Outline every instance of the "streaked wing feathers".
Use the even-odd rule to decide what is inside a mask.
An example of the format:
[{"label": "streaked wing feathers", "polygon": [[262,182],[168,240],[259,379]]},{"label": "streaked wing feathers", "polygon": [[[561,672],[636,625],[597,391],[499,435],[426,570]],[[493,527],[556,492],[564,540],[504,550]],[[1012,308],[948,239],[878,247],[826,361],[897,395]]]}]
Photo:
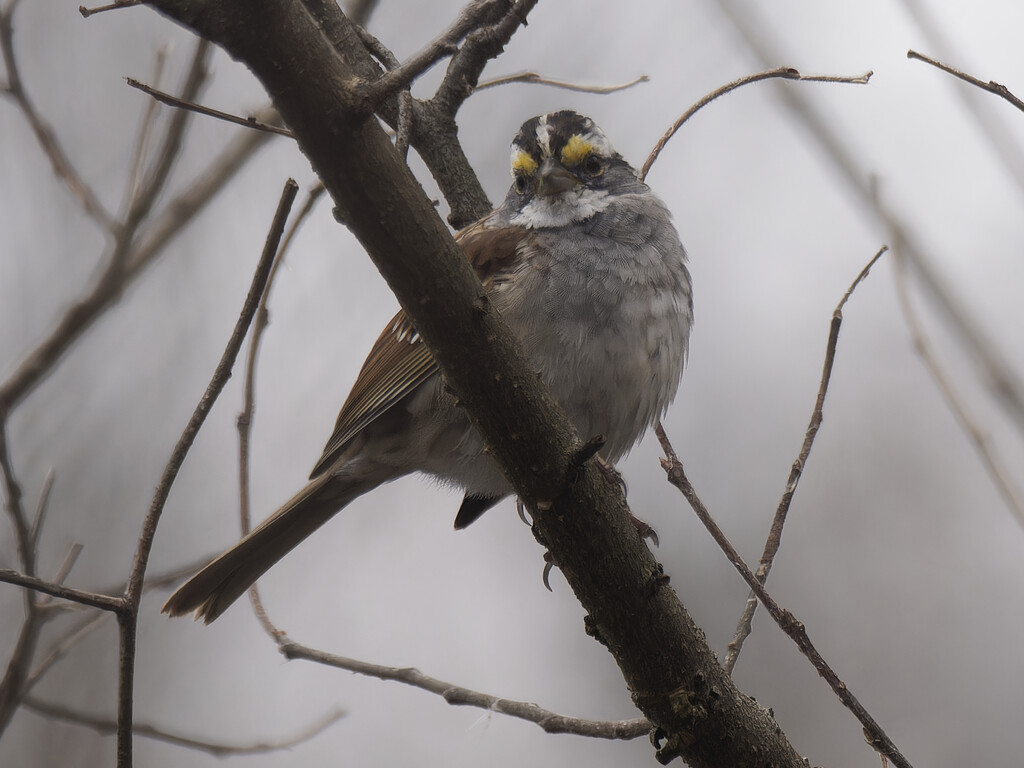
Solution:
[{"label": "streaked wing feathers", "polygon": [[[438,368],[431,354],[403,310],[400,310],[380,335],[370,352],[337,419],[334,431],[310,476],[314,478],[329,470],[353,438],[361,431],[409,394],[436,372]],[[497,273],[509,267],[517,254],[524,231],[518,228],[485,228],[484,219],[457,233],[456,240],[486,286]]]}]

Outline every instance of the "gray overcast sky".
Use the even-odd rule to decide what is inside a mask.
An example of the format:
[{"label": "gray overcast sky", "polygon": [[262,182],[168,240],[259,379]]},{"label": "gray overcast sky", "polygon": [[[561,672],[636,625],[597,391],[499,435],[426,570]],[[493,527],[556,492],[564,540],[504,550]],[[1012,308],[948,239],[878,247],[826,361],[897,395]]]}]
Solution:
[{"label": "gray overcast sky", "polygon": [[[890,235],[868,211],[810,132],[786,108],[784,92],[799,89],[868,177],[1019,375],[1024,371],[1020,286],[1024,283],[1022,187],[977,127],[972,110],[1006,131],[1019,154],[1024,116],[993,95],[968,93],[948,75],[905,57],[908,47],[943,56],[900,2],[822,3],[735,4],[786,64],[812,75],[875,72],[869,86],[764,82],[724,97],[685,125],[648,177],[669,205],[690,254],[697,312],[688,371],[665,425],[706,503],[749,562],[755,561],[814,403],[831,311],[855,275]],[[825,421],[794,506],[769,589],[807,625],[824,655],[916,766],[1018,765],[1024,660],[1011,649],[1024,632],[1024,537],[916,356],[896,299],[892,258],[886,257],[848,303]],[[451,532],[458,496],[410,477],[360,499],[261,581],[268,611],[296,640],[340,654],[396,666],[413,665],[444,680],[579,716],[625,720],[636,715],[611,656],[582,632],[582,611],[557,573],[550,594],[541,586],[542,553],[507,501],[465,532]],[[85,545],[69,583],[92,588],[124,579],[151,490],[229,335],[286,176],[309,188],[313,172],[288,139],[275,140],[82,341],[11,419],[12,453],[31,508],[50,466],[57,478],[40,556],[42,573],[53,573],[72,542]],[[280,657],[243,603],[209,627],[157,616],[164,592],[146,598],[141,621],[136,710],[139,721],[200,738],[241,743],[286,738],[338,706],[350,714],[323,735],[288,752],[224,760],[137,738],[139,765],[357,765],[534,766],[654,764],[646,739],[624,744],[545,735],[537,727],[471,708],[451,708],[430,694]],[[565,106],[590,114],[637,167],[666,127],[705,92],[763,67],[717,2],[542,2],[485,77],[531,70],[562,80],[605,85],[647,74],[651,82],[609,97],[518,84],[480,92],[459,113],[461,138],[493,201],[508,185],[507,144],[525,117]],[[305,481],[367,350],[397,304],[368,260],[323,202],[298,239],[273,291],[272,320],[261,355],[253,454],[254,515],[264,517]],[[155,51],[169,44],[167,83],[175,83],[193,48],[189,35],[144,7],[81,19],[75,2],[22,3],[15,38],[27,87],[78,167],[111,210],[121,202],[138,120],[148,101],[122,78],[151,79]],[[8,99],[0,107],[0,374],[8,375],[103,265],[104,239],[51,174],[22,117]],[[682,599],[722,655],[747,591],[677,494],[664,481],[650,437],[623,464],[633,510],[659,529],[659,556]],[[858,726],[786,638],[761,614],[735,673],[740,686],[773,712],[795,745],[814,765],[878,765]],[[220,550],[236,540],[236,419],[241,376],[234,377],[197,442],[170,499],[154,550],[154,573]],[[951,41],[952,63],[1024,94],[1019,38],[1024,6],[1004,0],[970,3],[928,3],[931,18]],[[112,765],[114,741],[22,711],[0,741],[0,765]],[[116,631],[111,621],[52,670],[36,688],[39,697],[111,717],[115,705]],[[955,382],[1022,487],[1023,443],[926,297],[913,293]],[[382,0],[369,28],[403,58],[445,27],[461,3]],[[266,96],[245,69],[218,53],[203,103],[242,114],[262,106]],[[180,190],[239,129],[198,118],[171,190]],[[17,589],[1,587],[0,651],[9,654],[22,605]],[[0,568],[16,565],[10,528],[0,527]],[[440,74],[434,70],[416,87],[425,95]]]}]

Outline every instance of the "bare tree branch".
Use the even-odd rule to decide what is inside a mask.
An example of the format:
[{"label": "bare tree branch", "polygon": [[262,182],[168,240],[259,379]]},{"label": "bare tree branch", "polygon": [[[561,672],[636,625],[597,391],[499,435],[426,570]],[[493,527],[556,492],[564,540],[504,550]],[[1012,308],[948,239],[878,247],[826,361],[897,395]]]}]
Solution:
[{"label": "bare tree branch", "polygon": [[38,546],[43,525],[46,517],[46,513],[49,507],[49,500],[55,479],[55,472],[52,467],[48,470],[44,479],[37,508],[29,534],[31,543],[33,548],[37,548]]},{"label": "bare tree branch", "polygon": [[[891,760],[899,768],[910,768],[910,764],[887,735],[812,644],[803,624],[787,610],[780,607],[765,589],[762,583],[749,568],[705,507],[686,475],[682,463],[675,452],[660,422],[655,429],[665,455],[661,462],[670,483],[679,489],[720,548],[778,625],[795,643],[829,685],[840,700],[863,725],[868,742],[885,759]],[[883,247],[859,274],[847,291],[833,313],[830,332],[830,346],[834,355],[833,338],[838,338],[838,328],[842,321],[842,308],[856,287],[866,276],[871,267],[888,248]],[[826,368],[832,363],[826,361]]]},{"label": "bare tree branch", "polygon": [[986,82],[946,64],[940,62],[913,50],[908,50],[907,59],[915,59],[929,64],[981,89],[999,96],[1011,104],[1020,111],[1024,111],[1024,102],[1009,90],[1006,86],[994,81]]},{"label": "bare tree branch", "polygon": [[[314,738],[346,715],[344,710],[335,710],[307,729],[294,736],[278,741],[258,742],[251,744],[224,744],[180,735],[147,724],[135,723],[132,730],[135,735],[207,753],[219,757],[260,754],[290,749]],[[117,734],[118,726],[114,721],[77,711],[69,707],[27,696],[24,703],[26,708],[46,717],[89,728],[103,735]]]},{"label": "bare tree branch", "polygon": [[[786,485],[774,516],[756,574],[757,579],[761,584],[765,583],[779,549],[787,515],[817,434],[823,420],[823,409],[832,373],[842,318],[842,309],[856,287],[867,275],[870,269],[888,249],[884,246],[864,268],[846,292],[834,311],[827,343],[822,374],[816,399],[800,451],[792,466]],[[745,640],[751,632],[752,622],[757,605],[757,596],[752,592],[749,596],[733,637],[729,644],[723,667],[731,675]]]},{"label": "bare tree branch", "polygon": [[502,14],[508,0],[475,0],[464,7],[455,20],[446,30],[427,46],[400,65],[392,67],[382,76],[364,85],[359,89],[368,102],[367,111],[374,110],[379,102],[406,89],[416,78],[441,59],[455,54],[458,50],[458,44],[462,39],[487,27],[498,14]]},{"label": "bare tree branch", "polygon": [[[966,307],[932,261],[925,256],[926,250],[904,227],[906,238],[902,252],[913,266],[929,295],[941,309],[960,337],[964,347],[972,356],[981,370],[981,378],[1019,430],[1024,435],[1024,383],[1009,363],[1005,355]],[[878,209],[870,181],[860,168],[859,160],[841,140],[836,131],[813,107],[800,89],[780,89],[780,98],[820,143],[826,156],[831,160],[859,197],[867,210],[887,224],[896,217],[889,211]],[[718,4],[762,63],[778,60],[783,57],[766,38],[765,26],[755,8],[739,8],[734,0],[718,0]]]},{"label": "bare tree branch", "polygon": [[890,760],[899,768],[910,768],[910,764],[877,723],[863,707],[846,685],[830,667],[810,641],[803,624],[787,610],[780,608],[739,555],[698,497],[660,423],[655,430],[666,456],[662,463],[670,483],[679,489],[729,560],[737,570],[781,629],[788,635],[826,681],[846,707],[856,716],[870,736],[869,743],[884,757]]},{"label": "bare tree branch", "polygon": [[50,162],[55,176],[62,181],[79,203],[85,212],[107,231],[112,233],[117,231],[118,224],[105,208],[94,191],[80,176],[64,150],[52,127],[38,113],[23,83],[14,49],[13,28],[13,18],[17,5],[17,0],[11,0],[0,12],[0,49],[7,73],[6,93],[14,99],[30,126],[40,146]]},{"label": "bare tree branch", "polygon": [[[139,193],[139,185],[142,176],[156,117],[159,111],[159,102],[155,99],[149,101],[144,111],[138,127],[135,145],[125,188],[125,197],[124,206],[127,208]],[[154,70],[152,80],[156,86],[160,84],[168,55],[171,47],[166,44],[158,48],[155,57]]]},{"label": "bare tree branch", "polygon": [[1001,459],[988,436],[982,429],[954,385],[951,376],[942,365],[913,306],[909,293],[907,271],[907,266],[899,249],[902,236],[899,231],[894,231],[893,238],[896,261],[895,280],[899,302],[915,348],[958,424],[968,438],[991,481],[1020,525],[1024,526],[1024,499],[1018,492],[1010,478],[1012,474]]},{"label": "bare tree branch", "polygon": [[83,18],[88,18],[93,15],[99,13],[123,8],[136,6],[141,4],[141,0],[115,0],[115,2],[102,6],[92,8],[88,8],[84,6],[79,6],[79,11]]},{"label": "bare tree branch", "polygon": [[562,733],[595,738],[629,740],[648,734],[653,726],[644,718],[622,721],[598,721],[569,717],[546,710],[533,703],[507,699],[475,691],[425,675],[415,668],[387,667],[344,657],[310,648],[290,640],[279,642],[280,651],[289,659],[301,659],[384,680],[399,682],[443,697],[449,705],[475,707],[535,723],[548,733]]},{"label": "bare tree branch", "polygon": [[132,246],[121,268],[108,267],[88,293],[70,306],[47,337],[22,361],[8,379],[0,385],[0,420],[48,375],[63,356],[103,313],[119,300],[127,286],[154,261],[193,218],[227,185],[266,142],[270,134],[249,131],[243,134],[229,145],[200,175],[187,186],[187,190],[168,202],[147,229]]},{"label": "bare tree branch", "polygon": [[130,77],[126,77],[125,81],[129,86],[149,95],[157,102],[241,126],[291,138],[295,138],[291,131],[271,124],[262,122],[253,116],[242,117],[201,105],[194,102],[184,100],[150,86]]},{"label": "bare tree branch", "polygon": [[[986,96],[972,88],[956,88],[955,91],[965,107],[960,113],[974,122],[988,140],[1021,191],[1024,192],[1024,151],[1019,144],[1016,132],[994,116],[991,102]],[[934,16],[935,4],[915,0],[902,0],[902,6],[924,35],[927,45],[940,59],[955,60],[962,57]]]},{"label": "bare tree branch", "polygon": [[[251,528],[250,495],[249,445],[255,409],[255,374],[260,344],[269,319],[268,303],[274,280],[297,231],[325,191],[324,185],[318,183],[308,194],[305,202],[286,233],[274,259],[254,322],[246,361],[244,379],[243,408],[236,421],[239,435],[239,516],[242,536],[248,534]],[[271,620],[262,603],[257,584],[253,583],[249,590],[249,597],[258,621],[271,638],[277,643],[284,634]]]},{"label": "bare tree branch", "polygon": [[0,569],[0,582],[16,585],[24,588],[106,611],[118,612],[124,608],[122,599],[65,586],[57,583],[47,581],[8,569]]},{"label": "bare tree branch", "polygon": [[439,110],[453,116],[473,91],[486,64],[500,53],[518,29],[526,23],[527,16],[537,4],[537,0],[517,0],[513,3],[503,3],[509,8],[489,26],[482,26],[468,34],[462,46],[452,58],[443,80],[431,101]]},{"label": "bare tree branch", "polygon": [[779,67],[773,69],[740,78],[713,91],[705,96],[681,115],[657,143],[640,170],[639,179],[644,180],[663,149],[681,126],[698,111],[716,99],[740,87],[765,80],[777,78],[807,82],[819,82],[861,84],[867,84],[873,73],[869,71],[861,76],[805,76],[793,67]]},{"label": "bare tree branch", "polygon": [[605,95],[629,89],[639,84],[649,82],[649,76],[641,75],[634,79],[622,84],[603,86],[590,86],[543,77],[538,72],[522,72],[492,79],[479,83],[475,89],[475,93],[486,89],[509,84],[518,83],[543,85],[560,89],[591,94]]},{"label": "bare tree branch", "polygon": [[[42,625],[34,592],[25,589],[23,623],[0,684],[0,734],[5,730],[20,702],[20,697]],[[0,411],[0,474],[2,478],[5,500],[5,508],[14,530],[18,558],[26,578],[34,579],[36,571],[36,557],[34,543],[22,503],[22,491],[11,461],[7,433],[7,426],[4,414]]]},{"label": "bare tree branch", "polygon": [[132,742],[134,670],[138,613],[149,556],[161,514],[172,486],[198,432],[231,374],[231,370],[258,307],[297,187],[294,181],[288,179],[241,313],[222,357],[206,390],[175,447],[167,464],[144,522],[124,596],[124,609],[118,613],[120,632],[120,651],[118,697],[117,768],[130,768],[132,763]]}]

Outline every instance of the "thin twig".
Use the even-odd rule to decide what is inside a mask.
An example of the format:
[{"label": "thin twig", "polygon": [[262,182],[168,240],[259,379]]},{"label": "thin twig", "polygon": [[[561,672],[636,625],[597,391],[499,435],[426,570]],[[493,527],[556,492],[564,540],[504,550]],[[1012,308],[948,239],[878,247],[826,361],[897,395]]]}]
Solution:
[{"label": "thin twig", "polygon": [[[253,325],[246,361],[244,379],[243,408],[236,421],[239,437],[239,507],[241,531],[243,536],[248,534],[251,528],[250,497],[250,440],[255,408],[255,374],[259,349],[269,318],[268,302],[275,278],[295,235],[325,190],[323,183],[317,183],[309,192],[305,202],[285,234],[272,265]],[[284,634],[271,620],[264,607],[256,583],[249,588],[250,602],[261,625],[274,641],[278,642]]]},{"label": "thin twig", "polygon": [[37,111],[23,83],[14,49],[13,28],[13,17],[17,2],[10,2],[0,13],[0,48],[7,72],[7,94],[13,97],[25,117],[41,148],[49,160],[55,175],[69,190],[86,213],[108,232],[117,232],[118,224],[106,209],[93,189],[83,180],[65,152],[53,129]]},{"label": "thin twig", "polygon": [[946,64],[940,62],[913,50],[908,50],[907,58],[922,61],[950,74],[970,84],[1001,97],[1019,110],[1024,112],[1024,102],[1005,86],[994,81],[986,82]]},{"label": "thin twig", "polygon": [[46,659],[37,665],[27,677],[22,688],[22,696],[26,696],[50,669],[63,658],[77,645],[101,626],[107,619],[108,613],[103,611],[94,611],[83,621],[75,624],[53,647]]},{"label": "thin twig", "polygon": [[451,25],[428,45],[401,64],[391,68],[378,79],[366,84],[363,89],[367,104],[367,111],[373,111],[380,102],[408,88],[414,80],[443,58],[454,55],[458,50],[458,43],[469,35],[486,28],[496,11],[505,4],[505,0],[478,0],[465,6]]},{"label": "thin twig", "polygon": [[[981,379],[1020,432],[1024,435],[1024,382],[1007,361],[1007,357],[959,298],[950,283],[926,255],[926,249],[907,232],[901,252],[909,258],[929,295],[938,303],[960,338],[963,345],[981,370]],[[867,175],[861,171],[860,159],[840,137],[838,133],[809,102],[803,89],[781,89],[779,97],[823,148],[823,156],[830,160],[864,204],[888,226],[896,219],[891,212],[879,207]],[[754,7],[731,0],[718,0],[718,4],[748,44],[753,54],[763,62],[776,61],[783,58],[783,52],[772,46],[764,34],[765,25]]]},{"label": "thin twig", "polygon": [[71,347],[124,293],[124,289],[160,256],[191,220],[224,188],[267,141],[270,134],[255,132],[246,132],[230,143],[220,155],[211,162],[201,174],[186,185],[186,191],[169,201],[148,229],[138,245],[133,245],[122,269],[107,269],[87,294],[68,307],[50,334],[25,357],[6,381],[0,384],[0,419],[31,392],[53,369]]},{"label": "thin twig", "polygon": [[[159,109],[159,102],[150,99],[140,121],[133,155],[129,168],[128,179],[125,186],[125,206],[130,205],[131,200],[136,198],[155,119]],[[153,76],[153,83],[160,84],[170,49],[169,45],[165,44],[159,48],[156,53]]]},{"label": "thin twig", "polygon": [[[136,723],[133,730],[135,735],[192,749],[219,757],[259,754],[290,749],[310,740],[347,715],[344,710],[335,710],[299,734],[277,742],[258,742],[251,744],[225,744],[179,735],[151,725]],[[69,707],[27,696],[24,703],[25,708],[46,717],[89,728],[103,735],[111,735],[117,733],[117,725],[114,721],[77,711]]]},{"label": "thin twig", "polygon": [[[148,178],[130,204],[124,219],[116,225],[114,243],[102,274],[89,294],[67,309],[55,329],[18,366],[14,372],[0,387],[0,418],[7,413],[53,369],[54,365],[101,313],[123,295],[124,289],[141,266],[135,242],[136,235],[169,178],[170,172],[181,150],[187,113],[177,113],[168,128]],[[183,97],[195,97],[207,76],[206,64],[212,46],[202,40],[197,46],[182,92]]]},{"label": "thin twig", "polygon": [[968,437],[989,477],[1019,524],[1024,526],[1024,500],[1018,492],[1010,479],[1011,474],[1000,458],[987,434],[979,427],[977,421],[952,382],[952,378],[942,365],[913,306],[908,289],[907,266],[897,244],[894,274],[899,302],[915,348],[959,426]]},{"label": "thin twig", "polygon": [[[855,289],[878,260],[889,249],[883,246],[862,270],[847,290],[833,312],[823,366],[823,370],[816,399],[800,451],[792,466],[785,488],[775,513],[756,574],[759,583],[765,583],[781,543],[783,529],[791,504],[818,431],[823,420],[823,408],[831,377],[842,319],[842,310]],[[751,632],[752,622],[757,605],[756,595],[751,592],[733,637],[729,643],[723,668],[731,675],[745,640]]]},{"label": "thin twig", "polygon": [[441,696],[450,705],[471,706],[503,714],[537,724],[547,733],[565,733],[595,738],[629,740],[648,734],[653,726],[644,718],[622,721],[598,721],[569,717],[552,712],[532,703],[507,699],[471,690],[425,675],[417,669],[409,667],[402,668],[377,665],[316,650],[292,641],[280,642],[280,649],[287,659],[301,659],[384,680],[399,682]]},{"label": "thin twig", "polygon": [[9,569],[0,569],[0,582],[7,583],[66,600],[107,611],[120,612],[124,607],[122,598],[90,592],[48,581]]},{"label": "thin twig", "polygon": [[486,89],[509,84],[518,83],[542,85],[570,91],[601,95],[605,95],[631,88],[639,84],[649,82],[650,79],[645,73],[626,83],[604,86],[590,86],[547,78],[535,72],[523,72],[492,79],[479,83],[474,90],[478,92]]},{"label": "thin twig", "polygon": [[256,130],[283,136],[294,138],[294,134],[289,130],[263,122],[253,116],[243,117],[224,112],[177,97],[157,89],[130,77],[124,77],[125,81],[128,85],[149,95],[158,102],[179,109],[192,112]]},{"label": "thin twig", "polygon": [[823,75],[805,76],[793,67],[780,67],[740,78],[713,91],[705,96],[681,115],[657,143],[642,167],[638,178],[644,181],[652,166],[668,142],[687,120],[691,118],[695,113],[716,99],[740,87],[765,80],[777,78],[796,81],[859,84],[867,84],[873,74],[870,70],[861,76],[827,76]]},{"label": "thin twig", "polygon": [[92,8],[88,8],[84,6],[79,6],[79,11],[83,18],[87,18],[95,14],[118,9],[140,5],[143,0],[115,0],[115,2],[102,6]]},{"label": "thin twig", "polygon": [[[124,268],[130,257],[131,244],[138,229],[149,214],[158,197],[165,187],[170,175],[183,148],[185,132],[190,121],[189,112],[178,111],[173,113],[156,153],[155,159],[144,180],[128,203],[127,211],[121,223],[121,230],[118,235],[118,244],[111,258],[112,267],[120,270]],[[179,95],[182,100],[191,101],[197,98],[209,77],[209,63],[213,50],[211,41],[200,39],[197,43]]]},{"label": "thin twig", "polygon": [[288,212],[297,192],[297,185],[290,178],[285,186],[276,214],[248,294],[227,346],[208,386],[173,451],[158,485],[143,525],[124,597],[125,608],[118,615],[120,631],[120,649],[118,699],[117,768],[131,768],[132,756],[133,690],[137,620],[145,573],[157,526],[171,488],[198,432],[231,374],[232,367],[256,312],[285,224]]},{"label": "thin twig", "polygon": [[37,548],[39,543],[42,529],[49,505],[49,501],[55,479],[55,470],[51,467],[44,478],[43,484],[36,510],[30,530],[30,538],[33,548]]},{"label": "thin twig", "polygon": [[[0,733],[3,733],[20,704],[21,695],[42,626],[38,605],[34,591],[26,589],[23,596],[24,614],[22,624],[3,677],[0,681]],[[0,474],[2,478],[5,500],[4,506],[13,526],[19,562],[26,578],[34,579],[36,571],[36,552],[22,503],[22,491],[11,460],[8,442],[6,416],[0,410]]]},{"label": "thin twig", "polygon": [[73,568],[77,561],[83,549],[83,545],[79,543],[73,543],[68,548],[63,561],[57,572],[51,581],[56,584],[62,585]]},{"label": "thin twig", "polygon": [[[101,625],[108,613],[100,611],[86,617],[84,621],[73,625],[56,643],[47,658],[36,667],[25,682],[24,691],[26,692],[55,664],[87,636]],[[143,589],[144,594],[156,589],[179,583],[211,560],[211,555],[191,563],[187,564],[158,575],[147,577]],[[79,605],[78,603],[52,603],[42,607],[46,609],[43,618],[48,618],[57,615],[55,609]],[[115,588],[103,590],[102,594],[123,593],[125,587],[123,583]]]},{"label": "thin twig", "polygon": [[[992,103],[985,94],[974,88],[955,88],[954,92],[964,108],[957,113],[972,120],[989,142],[1004,168],[1016,183],[1020,192],[1024,192],[1024,150],[1019,143],[1016,129],[997,117],[992,108]],[[949,61],[963,58],[957,46],[946,33],[937,18],[935,4],[929,0],[902,0],[901,5],[923,34],[923,43],[939,57]]]},{"label": "thin twig", "polygon": [[781,629],[792,639],[818,672],[828,683],[839,699],[857,718],[864,728],[869,742],[875,750],[889,759],[899,768],[911,768],[911,765],[850,690],[823,658],[811,642],[803,624],[796,619],[789,611],[779,606],[749,568],[705,507],[685,474],[683,466],[675,452],[660,422],[655,430],[666,457],[661,462],[670,483],[680,490],[698,517],[727,557]]}]

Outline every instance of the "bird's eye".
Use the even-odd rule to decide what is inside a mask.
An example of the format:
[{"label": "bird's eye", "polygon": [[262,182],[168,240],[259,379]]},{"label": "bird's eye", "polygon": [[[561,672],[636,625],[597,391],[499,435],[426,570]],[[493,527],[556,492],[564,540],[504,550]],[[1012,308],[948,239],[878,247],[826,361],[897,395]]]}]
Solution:
[{"label": "bird's eye", "polygon": [[583,161],[583,168],[585,172],[591,176],[599,176],[603,171],[603,165],[600,159],[597,155],[591,154]]},{"label": "bird's eye", "polygon": [[514,180],[514,185],[516,190],[519,194],[523,194],[527,191],[528,185],[528,180],[525,174],[520,173],[515,175]]}]

